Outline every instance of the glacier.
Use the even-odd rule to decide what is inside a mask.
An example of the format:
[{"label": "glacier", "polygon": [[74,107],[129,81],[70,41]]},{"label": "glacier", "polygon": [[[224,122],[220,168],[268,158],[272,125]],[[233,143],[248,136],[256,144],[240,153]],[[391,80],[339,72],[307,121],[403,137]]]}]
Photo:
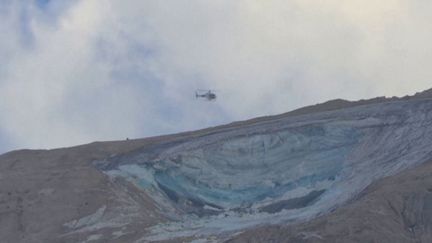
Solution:
[{"label": "glacier", "polygon": [[432,158],[432,101],[428,99],[408,100],[399,100],[330,111],[293,116],[284,116],[255,122],[241,126],[228,126],[216,128],[211,132],[160,143],[125,154],[94,162],[95,166],[111,177],[118,177],[126,179],[148,194],[169,220],[164,223],[153,226],[143,241],[168,239],[174,237],[205,236],[235,233],[247,228],[265,224],[278,224],[304,221],[328,213],[352,199],[375,180],[397,173],[405,169],[422,163]]}]

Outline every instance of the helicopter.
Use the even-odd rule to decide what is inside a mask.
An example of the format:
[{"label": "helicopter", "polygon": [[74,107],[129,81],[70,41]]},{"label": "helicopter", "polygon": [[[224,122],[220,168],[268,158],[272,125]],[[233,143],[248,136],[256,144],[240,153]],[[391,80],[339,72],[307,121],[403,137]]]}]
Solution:
[{"label": "helicopter", "polygon": [[215,100],[217,97],[215,93],[214,93],[210,90],[199,90],[195,91],[195,96],[198,100],[198,98],[203,98],[209,101]]}]

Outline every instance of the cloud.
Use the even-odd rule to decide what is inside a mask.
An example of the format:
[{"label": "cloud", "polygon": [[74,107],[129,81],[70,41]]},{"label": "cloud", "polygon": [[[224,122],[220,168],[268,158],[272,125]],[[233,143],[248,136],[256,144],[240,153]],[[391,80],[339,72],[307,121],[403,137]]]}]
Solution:
[{"label": "cloud", "polygon": [[[0,105],[0,134],[8,134],[6,149],[19,147],[48,148],[78,144],[98,140],[121,139],[190,130],[256,116],[280,113],[302,106],[338,97],[355,99],[386,95],[403,95],[429,88],[431,76],[430,68],[432,53],[430,28],[432,4],[421,0],[347,1],[280,0],[264,1],[256,0],[220,1],[184,0],[165,2],[154,0],[136,1],[83,0],[79,1],[7,1],[0,6],[0,31],[9,38],[0,38],[0,95],[3,101]],[[196,88],[218,89],[219,100],[214,103],[196,101],[192,96]]]}]

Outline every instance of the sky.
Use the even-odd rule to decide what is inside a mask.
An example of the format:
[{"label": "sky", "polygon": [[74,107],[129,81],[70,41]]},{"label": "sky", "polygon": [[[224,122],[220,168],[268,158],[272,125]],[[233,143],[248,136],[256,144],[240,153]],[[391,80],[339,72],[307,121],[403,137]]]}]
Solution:
[{"label": "sky", "polygon": [[[265,115],[279,114],[297,108],[337,98],[354,100],[379,96],[401,96],[432,88],[432,0],[352,0],[348,1],[332,0],[130,0],[0,0],[0,147],[0,152],[24,148],[34,149],[63,147],[98,141],[138,138],[197,129]],[[196,89],[215,89],[219,98],[214,102],[195,100],[194,94]]]}]

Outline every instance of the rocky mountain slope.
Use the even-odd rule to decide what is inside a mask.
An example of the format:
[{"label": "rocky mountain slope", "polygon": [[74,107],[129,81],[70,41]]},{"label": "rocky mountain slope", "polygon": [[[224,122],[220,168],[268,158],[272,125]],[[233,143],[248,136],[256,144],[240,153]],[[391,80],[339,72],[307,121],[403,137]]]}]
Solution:
[{"label": "rocky mountain slope", "polygon": [[265,226],[246,231],[232,238],[229,242],[336,242],[346,243],[357,242],[391,242],[395,243],[422,242],[430,242],[432,238],[432,161],[420,166],[386,178],[379,180],[371,185],[359,195],[350,200],[350,202],[327,215],[322,216],[308,222],[286,226]]},{"label": "rocky mountain slope", "polygon": [[336,100],[272,117],[264,117],[197,131],[137,140],[94,143],[77,147],[51,150],[25,150],[11,152],[0,156],[0,236],[4,242],[190,242],[427,242],[431,238],[432,162],[432,105],[432,90],[401,98],[380,98],[355,102]]}]

